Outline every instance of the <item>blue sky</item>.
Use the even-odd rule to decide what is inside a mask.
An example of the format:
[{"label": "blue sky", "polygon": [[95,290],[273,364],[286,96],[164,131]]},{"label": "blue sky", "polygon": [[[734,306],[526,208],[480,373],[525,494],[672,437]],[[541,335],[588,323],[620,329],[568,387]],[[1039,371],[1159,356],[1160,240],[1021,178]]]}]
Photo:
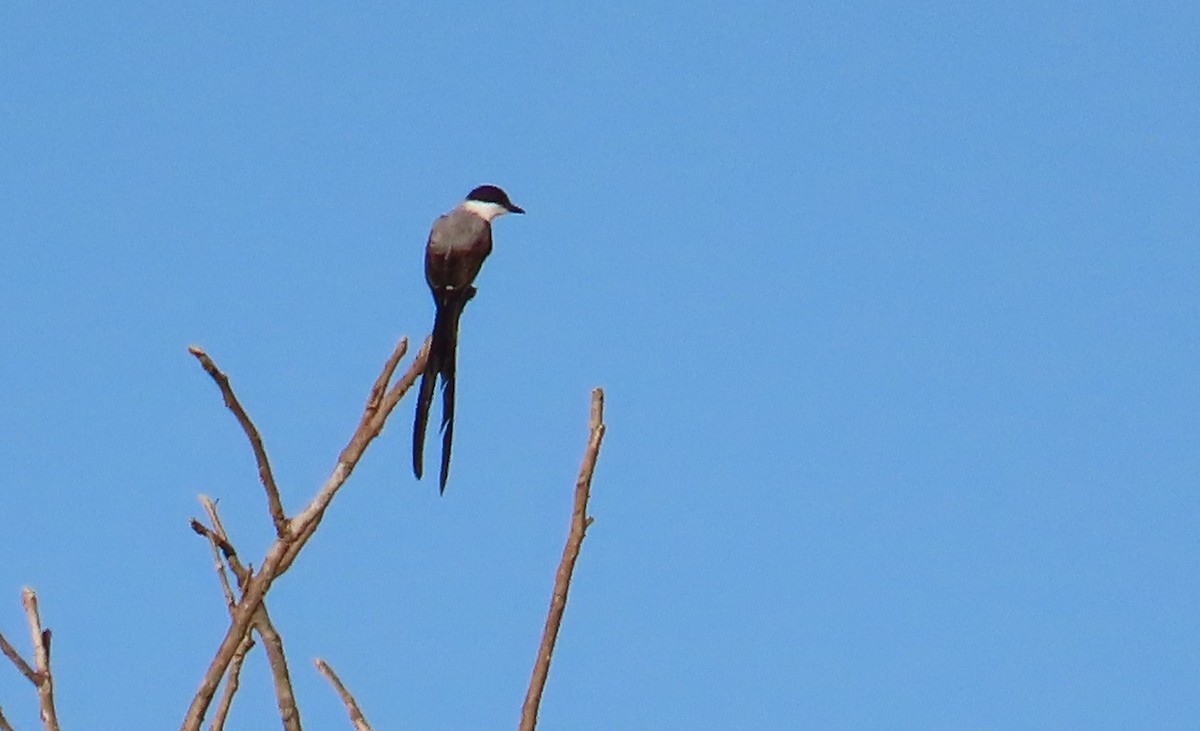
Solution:
[{"label": "blue sky", "polygon": [[[516,725],[567,524],[592,386],[607,388],[609,432],[594,485],[593,516],[542,711],[544,729],[911,728],[1192,728],[1199,713],[1200,495],[1200,142],[1200,11],[1188,3],[836,4],[607,3],[466,6],[215,6],[6,4],[0,21],[0,631],[26,646],[19,587],[35,585],[55,641],[60,716],[68,727],[176,728],[226,624],[206,545],[186,528],[200,492],[215,495],[242,554],[257,563],[272,535],[249,449],[186,346],[202,344],[228,373],[265,436],[289,509],[313,495],[356,423],[366,391],[398,336],[424,337],[433,315],[421,268],[427,226],[479,182],[502,184],[529,215],[503,219],[462,328],[454,469],[445,497],[409,472],[412,400],[403,402],[306,551],[268,600],[291,657],[303,717],[310,728],[348,728],[341,705],[309,663],[321,655],[340,672],[377,728],[502,728]],[[250,658],[230,728],[268,728],[277,723],[262,653]],[[11,669],[0,671],[0,703],[18,728],[37,727],[33,690]]]}]

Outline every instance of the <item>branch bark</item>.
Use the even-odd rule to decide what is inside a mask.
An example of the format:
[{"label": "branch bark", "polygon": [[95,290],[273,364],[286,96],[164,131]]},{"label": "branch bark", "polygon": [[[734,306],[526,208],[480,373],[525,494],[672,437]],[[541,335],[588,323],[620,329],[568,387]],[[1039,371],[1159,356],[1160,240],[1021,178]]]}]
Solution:
[{"label": "branch bark", "polygon": [[[387,418],[424,368],[429,348],[428,341],[406,373],[388,390],[387,386],[407,348],[407,339],[402,339],[387,360],[369,395],[359,426],[340,455],[331,475],[305,509],[285,523],[281,530],[276,520],[277,534],[258,570],[242,587],[242,595],[233,611],[230,625],[190,705],[181,728],[185,731],[198,731],[225,673],[257,614],[267,592],[276,578],[287,570],[315,531],[332,500],[353,471],[368,446],[382,430]],[[265,455],[256,429],[234,399],[227,378],[201,348],[193,346],[189,349],[222,390],[226,405],[237,416],[252,445],[259,460],[260,476],[264,475]],[[267,487],[269,503],[272,488]]]},{"label": "branch bark", "polygon": [[231,709],[233,699],[240,685],[240,674],[246,655],[255,644],[252,635],[247,634],[243,638],[232,659],[227,672],[226,679],[221,698],[214,713],[210,731],[223,731],[229,713]]},{"label": "branch bark", "polygon": [[259,607],[252,625],[263,641],[263,646],[268,658],[276,694],[277,706],[280,710],[282,722],[286,731],[301,731],[300,715],[296,701],[284,650],[282,638],[271,621],[264,601]]},{"label": "branch bark", "polygon": [[354,697],[346,688],[331,666],[322,659],[317,657],[314,662],[317,668],[329,681],[334,687],[346,707],[352,723],[357,731],[373,731],[359,707]]},{"label": "branch bark", "polygon": [[[400,340],[371,389],[359,425],[340,455],[328,479],[304,509],[290,519],[286,516],[260,434],[234,394],[228,377],[200,347],[188,348],[219,387],[227,407],[234,413],[253,449],[277,534],[256,573],[242,562],[220,523],[213,501],[202,497],[214,529],[192,520],[192,528],[209,540],[231,617],[229,627],[185,716],[182,731],[198,731],[223,677],[226,689],[211,728],[215,731],[222,729],[237,685],[242,660],[252,645],[251,630],[262,636],[275,679],[276,693],[285,729],[299,731],[300,724],[281,639],[271,623],[264,600],[275,579],[287,571],[317,529],[334,497],[354,470],[369,444],[380,434],[390,413],[422,372],[428,357],[430,344],[428,340],[406,373],[388,388],[408,343]],[[589,439],[577,481],[570,529],[556,576],[545,627],[522,711],[520,730],[531,731],[536,727],[538,713],[565,610],[574,568],[592,518],[586,515],[591,484],[606,428],[603,418],[604,396],[601,388],[592,392]],[[370,731],[370,727],[353,697],[328,665],[318,658],[317,667],[328,678],[342,698],[357,731]],[[225,568],[234,574],[240,596],[235,596]]]},{"label": "branch bark", "polygon": [[[301,731],[301,722],[281,637],[270,620],[265,601],[258,607],[251,627],[262,638],[271,670],[282,722],[286,731]],[[208,539],[229,611],[233,613],[236,609],[236,599],[229,581],[225,563],[235,576],[239,590],[244,590],[253,573],[242,564],[225,530],[214,501],[203,494],[200,499],[213,526],[212,530],[193,518],[191,523],[194,530]],[[213,730],[223,727],[233,695],[237,688],[241,662],[237,661],[239,651],[243,658],[254,643],[248,632],[244,637],[226,675],[225,690],[221,703],[223,710],[214,718]]]},{"label": "branch bark", "polygon": [[36,686],[39,682],[39,678],[37,674],[20,655],[18,651],[8,641],[1,633],[0,635],[0,649],[13,663],[21,674],[25,676],[32,683]]},{"label": "branch bark", "polygon": [[53,678],[50,666],[50,655],[51,633],[50,629],[44,629],[41,621],[36,593],[30,587],[25,587],[22,592],[22,603],[25,609],[30,628],[34,651],[34,666],[36,670],[37,680],[36,684],[42,722],[46,731],[60,731],[54,703],[53,688]]},{"label": "branch bark", "polygon": [[280,496],[260,433],[234,393],[228,376],[218,368],[213,360],[199,346],[191,346],[188,351],[197,358],[204,369],[218,385],[226,405],[234,415],[245,433],[251,445],[258,468],[260,479],[267,494],[269,510],[278,536],[283,537],[287,527],[287,520]]},{"label": "branch bark", "polygon": [[532,731],[536,728],[538,714],[557,638],[562,621],[575,565],[587,530],[593,520],[586,515],[592,479],[606,428],[603,420],[604,394],[601,388],[592,391],[589,440],[576,484],[571,526],[557,573],[553,592],[542,640],[535,663],[531,680],[523,707],[519,729],[523,731]]}]

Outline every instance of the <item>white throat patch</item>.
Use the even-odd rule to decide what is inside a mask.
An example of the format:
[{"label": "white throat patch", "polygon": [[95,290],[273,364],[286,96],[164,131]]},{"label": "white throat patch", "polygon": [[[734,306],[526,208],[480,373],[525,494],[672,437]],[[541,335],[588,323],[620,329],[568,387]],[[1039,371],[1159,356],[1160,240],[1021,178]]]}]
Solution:
[{"label": "white throat patch", "polygon": [[472,213],[489,222],[495,218],[508,213],[507,209],[501,205],[496,203],[471,200],[466,200],[459,206],[463,209]]}]

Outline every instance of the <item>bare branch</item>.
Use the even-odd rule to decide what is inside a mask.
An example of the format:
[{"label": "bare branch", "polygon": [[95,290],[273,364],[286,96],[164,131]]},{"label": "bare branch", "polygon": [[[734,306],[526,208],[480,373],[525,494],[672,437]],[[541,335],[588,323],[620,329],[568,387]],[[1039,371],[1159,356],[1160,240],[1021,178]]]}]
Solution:
[{"label": "bare branch", "polygon": [[[235,549],[220,533],[209,528],[195,519],[191,519],[190,526],[194,532],[210,540],[219,553],[227,559],[238,557]],[[202,495],[200,498],[202,502],[208,498]]]},{"label": "bare branch", "polygon": [[0,636],[0,651],[10,659],[21,673],[35,685],[39,685],[40,679],[35,670],[27,664],[17,651],[1,633]]},{"label": "bare branch", "polygon": [[334,687],[346,707],[356,731],[374,731],[365,718],[352,694],[348,691],[333,669],[323,659],[317,658],[314,662],[317,668],[329,681]]},{"label": "bare branch", "polygon": [[534,731],[541,700],[548,676],[552,656],[565,609],[574,568],[588,527],[593,520],[586,513],[592,479],[606,427],[603,420],[604,394],[601,388],[592,391],[589,440],[576,485],[571,526],[557,573],[550,607],[542,639],[522,712],[519,731]]},{"label": "bare branch", "polygon": [[[183,731],[198,731],[223,677],[274,580],[289,568],[299,552],[311,537],[333,498],[355,468],[366,448],[382,430],[388,416],[419,375],[428,356],[427,344],[405,375],[380,399],[375,395],[379,389],[373,388],[359,425],[347,446],[342,451],[330,477],[305,509],[290,520],[269,548],[259,570],[242,587],[242,597],[234,609],[230,625],[187,711],[182,727]],[[402,339],[389,357],[376,384],[389,378],[407,348],[407,339]],[[220,372],[199,347],[192,347],[192,351],[220,386]],[[232,391],[222,387],[228,407]]]},{"label": "bare branch", "polygon": [[[369,403],[358,428],[348,444],[341,453],[333,474],[306,508],[291,521],[292,530],[296,538],[283,559],[279,573],[285,572],[321,522],[325,511],[338,491],[355,467],[372,440],[382,433],[387,418],[423,371],[429,354],[430,340],[428,339],[407,371],[390,389],[374,411]],[[402,340],[397,349],[406,349],[408,341]]]},{"label": "bare branch", "polygon": [[[252,625],[253,629],[262,637],[271,669],[284,728],[288,731],[300,731],[299,711],[296,703],[281,637],[270,619],[265,602],[258,606]],[[252,577],[252,572],[241,564],[224,528],[214,501],[203,494],[200,499],[215,529],[210,529],[193,519],[191,523],[194,531],[208,538],[217,565],[217,569],[231,614],[236,610],[237,600],[230,585],[222,557],[228,562],[237,579],[239,589],[243,589]],[[233,694],[236,690],[236,678],[231,676],[232,684],[227,679],[225,697],[231,702]],[[242,644],[248,650],[252,643],[248,634]]]},{"label": "bare branch", "polygon": [[[370,441],[382,431],[383,425],[387,417],[423,370],[429,354],[431,338],[427,339],[409,369],[381,399],[378,395],[379,379],[372,389],[366,409],[353,437],[339,456],[339,463],[355,465]],[[388,359],[380,379],[386,374],[389,378],[394,371],[398,360],[407,350],[407,338],[398,344],[396,353]],[[314,508],[310,503],[308,510]],[[299,520],[300,516],[293,520]]]},{"label": "bare branch", "polygon": [[301,731],[300,717],[291,681],[282,639],[270,619],[264,602],[259,607],[253,622],[253,626],[263,640],[272,673],[277,703],[285,731]]},{"label": "bare branch", "polygon": [[401,338],[392,354],[387,360],[382,371],[373,386],[369,395],[365,410],[364,417],[368,417],[374,414],[379,409],[388,386],[400,361],[407,350],[407,338]]},{"label": "bare branch", "polygon": [[255,644],[251,635],[247,634],[243,638],[234,655],[229,666],[223,693],[215,712],[210,731],[223,731],[233,699],[239,687],[240,673],[246,655]]},{"label": "bare branch", "polygon": [[199,498],[215,530],[215,536],[226,562],[235,575],[239,589],[243,589],[245,585],[250,579],[253,573],[251,569],[242,564],[236,550],[232,544],[220,518],[215,501],[206,495],[201,495]]},{"label": "bare branch", "polygon": [[2,707],[0,710],[0,731],[15,731],[4,715]]},{"label": "bare branch", "polygon": [[46,731],[60,731],[53,698],[53,679],[50,667],[50,647],[51,633],[49,629],[44,629],[40,617],[36,593],[30,587],[25,587],[22,592],[22,603],[25,609],[30,627],[34,650],[34,661],[38,677],[37,688],[42,722]]},{"label": "bare branch", "polygon": [[228,376],[217,368],[215,363],[201,347],[193,345],[189,347],[189,352],[197,358],[206,372],[210,375],[217,384],[223,396],[225,405],[234,414],[250,442],[258,467],[260,479],[267,493],[269,509],[278,536],[283,537],[287,528],[287,519],[264,446],[258,430],[238,400],[232,389]]},{"label": "bare branch", "polygon": [[[216,511],[215,503],[207,496],[201,494],[200,499],[215,527],[214,531],[195,519],[191,519],[191,526],[195,532],[207,538],[212,551],[216,570],[226,599],[227,609],[232,615],[236,608],[237,598],[232,589],[226,568],[226,562],[237,562],[237,567],[241,566],[235,550],[225,534]],[[211,731],[222,731],[232,704],[233,699],[240,685],[240,673],[246,653],[254,646],[252,635],[245,634],[229,666],[223,693],[210,727]],[[243,578],[248,579],[248,572],[235,569],[240,584]]]},{"label": "bare branch", "polygon": [[227,609],[232,613],[237,603],[237,598],[232,589],[228,576],[223,556],[227,559],[231,557],[237,558],[232,547],[212,530],[193,518],[190,523],[193,530],[200,535],[207,538],[213,554],[214,568],[219,578],[226,601]]}]

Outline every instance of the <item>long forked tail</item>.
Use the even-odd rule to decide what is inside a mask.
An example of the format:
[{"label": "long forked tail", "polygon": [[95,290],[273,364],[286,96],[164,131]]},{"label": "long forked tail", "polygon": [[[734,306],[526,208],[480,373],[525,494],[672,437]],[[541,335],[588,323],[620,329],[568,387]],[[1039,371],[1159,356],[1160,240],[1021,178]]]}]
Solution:
[{"label": "long forked tail", "polygon": [[430,408],[438,370],[436,358],[436,352],[431,344],[429,356],[424,370],[421,377],[413,431],[413,471],[418,480],[423,477],[423,457],[425,436]]},{"label": "long forked tail", "polygon": [[443,393],[442,424],[443,440],[439,487],[443,494],[448,477],[454,422],[456,351],[459,321],[466,303],[476,294],[473,286],[462,290],[444,290],[436,293],[436,314],[429,357],[420,384],[413,436],[413,462],[414,474],[420,479],[423,473],[423,456],[425,435],[436,381],[439,375],[442,379]]}]

